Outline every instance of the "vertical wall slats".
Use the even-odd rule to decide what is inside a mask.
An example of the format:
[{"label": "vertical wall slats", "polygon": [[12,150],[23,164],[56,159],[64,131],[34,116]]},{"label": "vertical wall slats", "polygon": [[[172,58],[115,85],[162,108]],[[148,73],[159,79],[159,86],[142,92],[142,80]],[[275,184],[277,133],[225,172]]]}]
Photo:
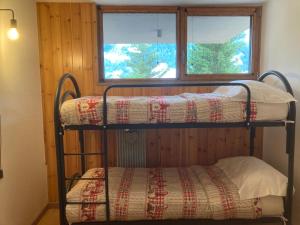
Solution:
[{"label": "vertical wall slats", "polygon": [[[99,46],[97,44],[98,35],[97,10],[95,3],[63,3],[37,2],[38,15],[42,92],[43,102],[44,122],[45,144],[48,173],[49,202],[57,202],[57,178],[53,115],[53,103],[57,83],[63,72],[69,72],[74,73],[84,95],[101,95],[106,87],[106,85],[98,83]],[[160,166],[179,166],[197,164],[208,164],[214,162],[220,157],[236,155],[245,155],[248,151],[248,130],[242,129],[155,129],[143,131],[139,139],[144,139],[144,146],[140,143],[142,151],[138,150],[138,154],[128,153],[125,157],[131,166],[136,162],[142,162],[139,166],[155,167]],[[111,90],[110,95],[172,95],[185,92],[209,92],[212,88],[202,88],[193,87],[189,88],[160,88],[122,89]],[[85,150],[89,152],[101,150],[101,131],[85,131]],[[109,156],[109,166],[116,166],[119,157],[117,150],[118,136],[113,130],[108,132]],[[65,135],[65,147],[67,151],[79,151],[76,131]],[[262,130],[258,128],[255,146],[255,155],[261,157],[262,139]],[[80,167],[77,159],[68,159],[66,171],[69,175]],[[101,160],[95,156],[90,156],[86,158],[88,168],[99,167]]]}]

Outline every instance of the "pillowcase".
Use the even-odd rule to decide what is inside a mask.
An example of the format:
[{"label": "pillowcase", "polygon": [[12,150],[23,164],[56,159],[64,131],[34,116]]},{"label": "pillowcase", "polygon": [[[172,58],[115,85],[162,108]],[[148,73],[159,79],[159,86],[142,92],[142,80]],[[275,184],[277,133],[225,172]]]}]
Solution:
[{"label": "pillowcase", "polygon": [[277,196],[286,196],[288,179],[281,173],[268,164],[258,158],[246,156],[241,156],[239,157],[234,157],[226,158],[219,160],[216,164],[231,180],[237,187],[239,191],[240,199],[242,200],[268,196],[270,195]]},{"label": "pillowcase", "polygon": [[[251,101],[265,103],[288,103],[292,101],[296,101],[294,97],[290,94],[289,93],[274,87],[263,82],[251,80],[236,80],[229,83],[240,83],[244,84],[248,86],[251,92]],[[224,97],[230,97],[232,101],[246,101],[247,97],[247,93],[246,89],[242,86],[220,86],[213,92],[215,93],[223,96]]]}]

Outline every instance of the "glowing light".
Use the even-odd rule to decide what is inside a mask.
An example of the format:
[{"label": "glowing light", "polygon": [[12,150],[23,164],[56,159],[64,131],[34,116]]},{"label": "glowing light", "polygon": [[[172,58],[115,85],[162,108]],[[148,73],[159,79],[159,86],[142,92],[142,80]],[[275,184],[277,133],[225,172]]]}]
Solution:
[{"label": "glowing light", "polygon": [[11,40],[17,40],[19,38],[19,34],[17,28],[17,20],[15,18],[15,14],[13,9],[4,8],[0,8],[0,12],[5,11],[7,12],[8,11],[11,13],[12,17],[12,19],[10,21],[10,27],[8,31],[7,32],[7,37]]},{"label": "glowing light", "polygon": [[11,27],[11,29],[10,27],[7,33],[8,38],[11,40],[17,40],[19,38],[19,34],[16,28],[15,27]]}]

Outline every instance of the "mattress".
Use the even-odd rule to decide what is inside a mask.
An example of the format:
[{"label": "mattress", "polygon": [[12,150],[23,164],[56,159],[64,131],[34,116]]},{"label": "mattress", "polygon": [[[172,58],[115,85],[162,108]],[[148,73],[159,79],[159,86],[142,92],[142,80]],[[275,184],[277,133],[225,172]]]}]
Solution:
[{"label": "mattress", "polygon": [[[111,220],[116,221],[151,220],[176,219],[214,219],[216,220],[238,218],[243,219],[254,219],[269,216],[281,216],[283,213],[283,197],[270,196],[262,198],[244,200],[240,200],[237,188],[218,166],[192,166],[190,167],[168,168],[109,168],[109,183],[110,205]],[[100,179],[98,180],[81,180],[73,187],[67,195],[67,202],[98,202],[105,201],[105,190],[104,181]],[[67,204],[66,211],[67,218],[69,223],[93,221],[105,221],[105,205],[86,204],[84,205],[72,204]],[[104,174],[103,168],[95,168],[87,171],[83,177],[101,178]]]},{"label": "mattress", "polygon": [[[108,124],[141,124],[164,123],[182,123],[205,122],[240,122],[246,120],[246,102],[240,101],[233,101],[229,98],[214,93],[196,94],[190,93],[179,94],[181,95],[169,96],[148,96],[120,97],[112,96],[107,98],[108,116]],[[65,101],[62,105],[60,110],[62,125],[101,125],[103,122],[103,100],[101,96],[88,96]],[[268,120],[282,120],[286,119],[288,111],[288,104],[282,103],[262,103],[251,102],[251,121]]]}]

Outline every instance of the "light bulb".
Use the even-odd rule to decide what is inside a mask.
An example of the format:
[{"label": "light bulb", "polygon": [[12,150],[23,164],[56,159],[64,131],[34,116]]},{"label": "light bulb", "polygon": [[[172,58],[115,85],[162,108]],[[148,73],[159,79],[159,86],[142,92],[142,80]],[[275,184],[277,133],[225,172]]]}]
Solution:
[{"label": "light bulb", "polygon": [[7,33],[8,38],[11,40],[17,40],[19,38],[19,34],[16,28],[15,27],[11,27],[11,29],[10,27]]},{"label": "light bulb", "polygon": [[11,40],[17,40],[19,38],[19,34],[17,30],[17,22],[14,18],[12,19],[11,20],[11,25],[7,33],[8,38]]}]

